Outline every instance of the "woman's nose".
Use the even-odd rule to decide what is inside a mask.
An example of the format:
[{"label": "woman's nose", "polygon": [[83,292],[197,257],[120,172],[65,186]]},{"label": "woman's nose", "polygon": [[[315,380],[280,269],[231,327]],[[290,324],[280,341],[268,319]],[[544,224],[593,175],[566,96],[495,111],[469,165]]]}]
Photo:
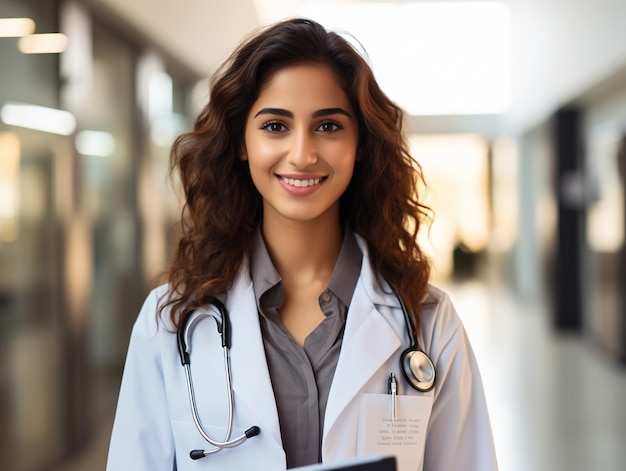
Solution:
[{"label": "woman's nose", "polygon": [[292,149],[289,153],[289,162],[295,167],[299,169],[303,169],[317,162],[318,159],[314,141],[314,139],[305,131],[301,132],[295,133]]}]

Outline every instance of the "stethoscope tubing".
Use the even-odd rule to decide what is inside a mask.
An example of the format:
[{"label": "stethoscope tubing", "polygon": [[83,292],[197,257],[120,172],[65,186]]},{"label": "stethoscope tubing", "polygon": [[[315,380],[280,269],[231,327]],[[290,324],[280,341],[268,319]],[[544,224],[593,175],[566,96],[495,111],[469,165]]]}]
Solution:
[{"label": "stethoscope tubing", "polygon": [[185,369],[188,393],[191,411],[194,422],[199,432],[208,443],[216,447],[214,450],[203,450],[204,456],[218,452],[222,449],[237,446],[248,438],[244,435],[235,439],[230,440],[232,429],[234,408],[232,391],[229,353],[227,347],[223,347],[224,359],[225,367],[226,385],[228,393],[228,406],[229,416],[227,430],[223,441],[218,441],[211,438],[206,432],[199,418],[190,368],[190,364],[185,364]]},{"label": "stethoscope tubing", "polygon": [[[251,427],[238,437],[231,439],[234,416],[234,406],[230,357],[230,320],[225,306],[217,299],[213,299],[212,303],[219,312],[220,316],[219,320],[213,313],[192,311],[187,315],[179,332],[177,342],[182,365],[184,366],[190,407],[194,423],[198,431],[205,440],[215,448],[210,450],[198,449],[190,451],[190,457],[195,460],[220,451],[226,448],[236,447],[248,439],[260,433],[260,428],[256,426]],[[228,403],[228,422],[224,440],[220,441],[211,438],[205,430],[199,418],[191,371],[190,344],[190,333],[198,322],[205,317],[212,317],[216,322],[218,331],[222,338],[222,343]]]}]

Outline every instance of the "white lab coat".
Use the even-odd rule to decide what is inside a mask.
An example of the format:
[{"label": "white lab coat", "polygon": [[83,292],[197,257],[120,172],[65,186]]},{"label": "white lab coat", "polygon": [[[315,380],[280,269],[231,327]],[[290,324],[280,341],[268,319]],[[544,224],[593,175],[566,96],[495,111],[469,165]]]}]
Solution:
[{"label": "white lab coat", "polygon": [[[191,449],[211,449],[195,428],[190,410],[185,376],[167,314],[157,323],[156,313],[160,299],[166,292],[167,286],[159,287],[149,295],[133,328],[111,440],[107,467],[108,471],[132,470],[137,471],[218,469],[235,471],[256,470],[278,471],[286,468],[275,401],[267,365],[249,268],[244,264],[227,296],[226,305],[230,312],[232,331],[231,361],[235,408],[233,438],[255,424],[262,432],[238,447],[224,450],[196,461],[189,459]],[[427,394],[434,398],[428,426],[423,471],[491,471],[497,469],[491,430],[479,371],[464,329],[447,295],[431,286],[422,315],[422,345],[435,364],[437,375],[436,387],[428,393],[417,392],[399,379],[399,394]],[[374,276],[363,240],[357,239],[364,254],[362,270],[348,311],[343,342],[325,413],[322,447],[323,462],[343,460],[356,455],[360,394],[365,393],[387,394],[387,381],[391,371],[401,378],[399,356],[409,343],[403,315],[396,297]],[[204,319],[192,333],[191,364],[199,417],[212,439],[223,440],[228,419],[227,397],[221,341],[212,319]]]}]

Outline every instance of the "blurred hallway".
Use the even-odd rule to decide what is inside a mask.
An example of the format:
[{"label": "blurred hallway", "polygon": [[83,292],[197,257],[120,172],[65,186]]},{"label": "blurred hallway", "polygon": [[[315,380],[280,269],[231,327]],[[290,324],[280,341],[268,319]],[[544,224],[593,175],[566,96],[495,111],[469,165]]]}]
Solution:
[{"label": "blurred hallway", "polygon": [[[468,281],[444,286],[451,296],[462,318],[473,345],[481,369],[501,471],[622,471],[626,462],[626,409],[623,404],[626,393],[626,374],[623,369],[604,357],[584,340],[576,336],[552,333],[546,321],[545,307],[540,303],[519,303],[505,287],[476,281]],[[79,471],[104,468],[112,419],[108,413],[103,413],[90,444],[74,458],[58,467],[53,471]],[[109,392],[106,407],[112,406],[116,392],[114,380],[106,388]]]}]

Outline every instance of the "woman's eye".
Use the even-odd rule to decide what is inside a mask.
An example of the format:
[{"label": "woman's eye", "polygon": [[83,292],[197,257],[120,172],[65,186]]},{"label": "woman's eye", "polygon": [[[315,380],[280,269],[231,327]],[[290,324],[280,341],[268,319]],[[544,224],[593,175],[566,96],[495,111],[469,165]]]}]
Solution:
[{"label": "woman's eye", "polygon": [[279,122],[268,122],[268,123],[263,124],[262,129],[272,132],[278,133],[286,130],[286,126],[283,124]]},{"label": "woman's eye", "polygon": [[326,122],[321,124],[318,128],[321,131],[325,133],[331,133],[341,129],[341,126],[334,122]]}]

